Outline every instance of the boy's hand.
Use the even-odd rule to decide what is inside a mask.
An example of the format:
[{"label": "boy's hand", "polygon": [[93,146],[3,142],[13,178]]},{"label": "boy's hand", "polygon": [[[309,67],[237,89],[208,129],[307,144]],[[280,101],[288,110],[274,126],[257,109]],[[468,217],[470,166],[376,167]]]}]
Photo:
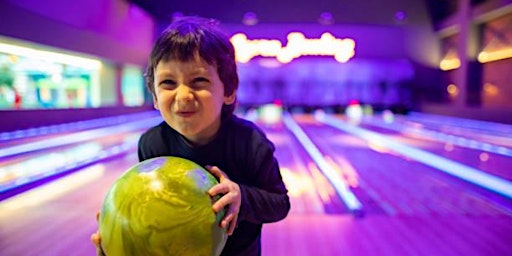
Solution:
[{"label": "boy's hand", "polygon": [[221,220],[220,225],[223,228],[227,228],[228,235],[232,235],[237,223],[238,215],[240,210],[241,202],[241,195],[240,188],[238,184],[230,180],[228,176],[216,166],[206,166],[207,170],[219,179],[219,184],[215,185],[208,192],[211,197],[222,194],[221,198],[214,203],[212,207],[215,212],[218,212],[225,207],[229,206],[225,215],[223,219]]},{"label": "boy's hand", "polygon": [[[101,245],[101,238],[99,232],[100,231],[96,231],[96,232],[92,234],[90,238],[93,244],[95,245],[97,253],[97,256],[105,256],[104,252],[103,251]],[[99,219],[99,212],[97,212],[96,217],[97,222]]]}]

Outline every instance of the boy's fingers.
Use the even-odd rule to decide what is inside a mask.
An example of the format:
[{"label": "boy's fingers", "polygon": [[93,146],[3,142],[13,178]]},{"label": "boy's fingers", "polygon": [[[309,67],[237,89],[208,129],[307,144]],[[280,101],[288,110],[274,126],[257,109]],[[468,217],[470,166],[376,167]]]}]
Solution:
[{"label": "boy's fingers", "polygon": [[101,244],[101,239],[98,231],[92,234],[90,239],[95,246],[96,248],[96,255],[99,256],[105,256],[105,255],[102,249]]},{"label": "boy's fingers", "polygon": [[98,232],[96,232],[92,234],[90,238],[93,243],[97,246],[101,245],[100,244],[100,240],[101,240],[99,235]]},{"label": "boy's fingers", "polygon": [[232,235],[237,224],[238,213],[236,212],[235,207],[231,206],[228,210],[226,214],[226,215],[221,222],[221,227],[226,229],[228,235]]},{"label": "boy's fingers", "polygon": [[99,247],[98,246],[96,252],[97,256],[106,256],[103,250]]},{"label": "boy's fingers", "polygon": [[231,222],[230,222],[228,230],[228,235],[232,235],[233,234],[235,227],[236,229],[237,220],[237,216],[236,214]]},{"label": "boy's fingers", "polygon": [[225,194],[229,192],[229,187],[228,187],[223,184],[218,184],[214,186],[208,191],[208,193],[210,196],[214,196],[220,194]]},{"label": "boy's fingers", "polygon": [[220,180],[226,178],[227,178],[226,174],[217,167],[215,166],[206,166],[209,172],[214,175],[214,176]]}]

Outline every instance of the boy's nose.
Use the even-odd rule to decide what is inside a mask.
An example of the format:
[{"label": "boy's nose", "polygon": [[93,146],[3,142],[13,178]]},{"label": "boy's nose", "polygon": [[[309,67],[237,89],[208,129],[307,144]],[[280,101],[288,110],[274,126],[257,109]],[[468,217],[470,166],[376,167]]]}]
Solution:
[{"label": "boy's nose", "polygon": [[193,95],[189,87],[185,85],[181,85],[179,86],[178,86],[176,94],[176,100],[181,101],[188,101],[192,100],[193,96]]}]

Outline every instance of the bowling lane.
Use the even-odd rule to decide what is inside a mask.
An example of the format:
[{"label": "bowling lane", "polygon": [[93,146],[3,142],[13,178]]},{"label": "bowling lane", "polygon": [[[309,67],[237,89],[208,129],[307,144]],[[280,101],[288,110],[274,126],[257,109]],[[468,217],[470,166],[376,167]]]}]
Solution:
[{"label": "bowling lane", "polygon": [[[296,118],[307,133],[324,154],[329,155],[337,162],[342,170],[348,169],[357,175],[359,183],[359,194],[356,188],[354,193],[359,196],[362,192],[368,196],[359,198],[368,213],[356,226],[360,229],[371,228],[365,232],[365,238],[370,240],[374,248],[361,253],[361,255],[373,255],[377,252],[388,255],[506,255],[512,248],[509,242],[512,231],[512,202],[489,191],[485,190],[396,153],[389,151],[377,144],[372,144],[334,128],[317,123],[312,117],[297,116]],[[344,226],[351,224],[346,222]]]},{"label": "bowling lane", "polygon": [[370,144],[358,138],[317,122],[310,116],[295,116],[295,118],[323,153],[330,156],[339,166],[341,170],[349,173],[351,178],[346,180],[356,179],[360,193],[364,193],[363,197],[365,206],[377,204],[369,209],[369,213],[375,213],[384,212],[389,215],[451,215],[490,216],[509,216],[512,212],[512,204],[502,205],[492,199],[497,196],[493,193],[469,184],[459,179],[441,172],[431,167],[422,164],[375,145]]},{"label": "bowling lane", "polygon": [[[0,250],[3,255],[36,255],[40,256],[69,255],[94,255],[94,248],[89,241],[90,234],[96,230],[95,213],[100,209],[102,201],[108,189],[117,177],[128,168],[137,162],[136,154],[130,154],[125,156],[112,158],[79,170],[63,177],[0,202]],[[305,220],[319,220],[321,225],[328,225],[322,217],[327,215],[338,216],[347,211],[338,198],[334,195],[333,190],[327,182],[312,165],[314,165],[288,131],[281,128],[265,128],[270,138],[276,145],[276,155],[279,159],[283,172],[283,176],[289,189],[292,202],[292,208],[290,214],[293,227],[303,226],[306,230]],[[289,255],[287,249],[291,241],[287,239],[280,247],[273,246],[269,249],[272,255]],[[272,239],[276,234],[280,237],[284,233],[272,231],[266,235]],[[316,246],[316,242],[312,245],[304,244],[311,253]],[[269,243],[266,239],[264,247],[269,248]],[[336,255],[329,253],[323,255]]]},{"label": "bowling lane", "polygon": [[[323,202],[315,204],[314,200],[321,200],[320,192],[307,191],[292,195],[292,210],[285,220],[275,223],[265,225],[263,231],[263,255],[459,255],[506,255],[512,248],[509,242],[512,229],[510,217],[501,215],[480,217],[469,215],[462,219],[455,215],[391,215],[379,204],[380,211],[373,211],[363,218],[355,218],[349,214],[329,214]],[[113,157],[77,171],[64,177],[0,202],[0,252],[1,256],[34,255],[40,256],[71,255],[95,255],[95,250],[89,241],[89,235],[97,229],[95,216],[109,187],[122,172],[137,162],[135,153],[122,156]],[[276,154],[284,171],[283,176],[291,194],[303,186],[311,186],[310,170],[307,166],[310,161],[287,130],[279,127],[266,127],[269,137],[276,145]],[[329,136],[324,144],[354,141],[351,144],[339,147],[356,155],[369,151],[373,153],[355,159],[364,163],[355,165],[350,157],[346,159],[352,166],[354,172],[359,175],[359,165],[377,168],[381,163],[370,165],[374,153],[363,142],[353,143],[358,140],[348,136],[340,140],[340,132],[321,134],[327,130],[317,130],[314,126],[312,131],[320,136]],[[378,177],[390,176],[389,179],[397,178],[392,173],[396,169],[392,168]],[[307,174],[305,181],[294,176],[298,169]],[[406,162],[408,161],[396,156],[385,154],[391,161]],[[441,193],[431,193],[435,202],[440,201]],[[382,162],[387,169],[394,164]],[[340,162],[339,158],[335,158],[339,153],[333,152],[332,157]],[[398,165],[411,168],[405,162]],[[383,189],[391,189],[387,183]],[[365,173],[372,178],[373,173]],[[370,180],[378,183],[377,178]]]},{"label": "bowling lane", "polygon": [[356,255],[360,256],[373,255],[506,255],[512,250],[512,246],[509,241],[512,233],[512,218],[510,212],[510,205],[501,205],[472,189],[476,188],[431,168],[368,143],[352,135],[319,123],[308,116],[295,116],[295,119],[312,139],[325,158],[339,174],[362,203],[366,214],[356,218],[352,215],[313,214],[301,215],[292,213],[283,221],[266,225],[264,229],[262,243],[264,255]]},{"label": "bowling lane", "polygon": [[291,202],[290,214],[345,214],[349,212],[329,182],[318,169],[313,160],[310,158],[301,145],[289,131],[282,125],[269,126],[259,123],[259,126],[264,130],[268,137],[274,144],[276,148],[275,155],[279,162],[283,179],[288,189]]},{"label": "bowling lane", "polygon": [[[68,124],[62,125],[70,128],[67,132],[48,132],[49,135],[29,136],[25,138],[12,138],[12,140],[4,140],[0,150],[0,200],[24,191],[47,181],[61,176],[78,168],[131,150],[135,151],[138,138],[143,131],[161,121],[160,117],[151,111],[141,113],[80,122],[76,124]],[[93,125],[93,129],[87,130],[82,129]],[[10,142],[15,142],[11,146]]]},{"label": "bowling lane", "polygon": [[76,169],[119,154],[123,154],[130,151],[135,152],[138,139],[143,130],[126,132],[120,132],[114,135],[108,136],[102,136],[98,138],[78,143],[67,144],[63,146],[55,147],[45,151],[28,152],[5,159],[0,162],[0,199],[6,198],[49,180],[59,177]]},{"label": "bowling lane", "polygon": [[[498,146],[475,140],[473,140],[480,136],[467,132],[463,135],[466,137],[453,137],[449,134],[437,131],[435,135],[430,131],[421,129],[417,127],[411,127],[407,124],[401,123],[391,123],[387,124],[378,120],[378,118],[371,118],[360,124],[362,128],[385,135],[390,138],[435,154],[496,176],[512,181],[512,174],[509,170],[512,165],[512,147]],[[493,137],[507,139],[504,135],[496,134]]]},{"label": "bowling lane", "polygon": [[[89,121],[90,125],[94,125],[95,129],[85,130],[79,129],[75,130],[71,129],[65,132],[55,132],[47,135],[31,136],[27,135],[27,137],[17,138],[0,142],[0,159],[4,160],[9,157],[24,153],[47,149],[75,143],[81,143],[102,137],[110,136],[122,132],[127,132],[142,129],[147,129],[161,121],[161,118],[153,113],[142,113],[128,116],[122,116],[118,118],[114,118],[109,122],[98,122],[97,120]],[[64,124],[62,125],[72,127],[72,124]],[[116,124],[108,124],[114,122]]]},{"label": "bowling lane", "polygon": [[96,230],[97,226],[95,215],[100,208],[104,197],[108,189],[116,178],[124,171],[137,162],[136,153],[114,158],[81,169],[60,179],[56,180],[0,202],[0,255],[11,256],[23,255],[30,256],[83,255],[95,255],[95,248],[89,241],[90,235]]}]

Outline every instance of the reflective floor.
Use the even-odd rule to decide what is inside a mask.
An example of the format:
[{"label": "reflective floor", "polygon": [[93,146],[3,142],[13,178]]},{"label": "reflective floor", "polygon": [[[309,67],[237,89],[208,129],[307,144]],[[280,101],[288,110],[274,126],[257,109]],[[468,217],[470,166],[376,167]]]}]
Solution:
[{"label": "reflective floor", "polygon": [[[273,123],[257,122],[276,146],[276,155],[280,163],[283,177],[288,188],[292,206],[289,216],[284,221],[264,225],[263,240],[263,255],[511,255],[512,246],[512,126],[445,118],[415,113],[405,116],[393,116],[388,113],[356,119],[338,115],[320,114],[315,115],[295,114]],[[0,201],[0,255],[95,255],[95,250],[88,238],[97,228],[95,216],[109,187],[120,174],[137,162],[135,151],[137,137],[146,128],[142,125],[127,130],[124,125],[114,127],[113,133],[99,133],[87,140],[44,148],[32,152],[5,154],[0,162],[0,169],[4,200]],[[62,170],[57,179],[48,180],[24,192],[18,191],[13,197],[13,175],[26,169],[45,168]],[[83,132],[102,128],[98,126],[80,130],[1,141],[2,150],[35,141],[47,146],[52,138],[84,137]],[[39,161],[28,167],[22,164],[39,157]],[[62,158],[74,160],[62,164]],[[31,178],[43,174],[33,172]]]}]

